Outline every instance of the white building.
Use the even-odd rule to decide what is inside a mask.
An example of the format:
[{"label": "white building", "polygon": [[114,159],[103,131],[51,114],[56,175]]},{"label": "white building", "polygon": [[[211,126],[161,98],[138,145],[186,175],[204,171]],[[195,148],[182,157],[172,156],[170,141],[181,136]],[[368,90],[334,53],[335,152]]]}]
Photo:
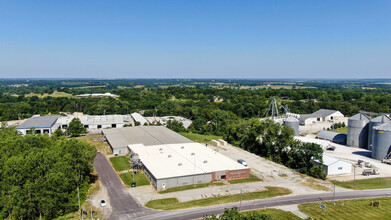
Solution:
[{"label": "white building", "polygon": [[87,132],[108,128],[120,128],[124,126],[126,124],[134,124],[133,120],[132,119],[129,115],[95,115],[97,116],[79,114],[75,114],[73,115],[65,116],[58,119],[56,124],[62,129],[65,130],[68,128],[69,124],[74,118],[78,118],[87,130]]},{"label": "white building", "polygon": [[[346,174],[352,173],[352,164],[348,162],[323,154],[323,168],[327,175],[331,175]],[[321,165],[321,163],[317,160],[315,160],[314,163],[316,165]]]},{"label": "white building", "polygon": [[300,125],[306,125],[319,122],[339,122],[343,120],[344,116],[341,112],[334,110],[325,109],[321,109],[319,110],[314,112],[310,114],[304,114],[300,115],[299,119]]},{"label": "white building", "polygon": [[250,176],[249,168],[199,143],[180,143],[178,144],[167,144],[147,146],[140,144],[128,145],[129,150],[132,157],[137,157],[142,166],[145,173],[156,189],[163,189],[186,185],[212,182],[212,181],[224,179],[229,180],[247,178]]}]

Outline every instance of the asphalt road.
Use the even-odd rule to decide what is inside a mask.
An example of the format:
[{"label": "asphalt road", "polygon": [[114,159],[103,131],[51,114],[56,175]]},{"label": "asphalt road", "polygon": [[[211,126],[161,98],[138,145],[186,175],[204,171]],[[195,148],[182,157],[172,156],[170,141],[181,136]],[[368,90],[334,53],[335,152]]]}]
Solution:
[{"label": "asphalt road", "polygon": [[135,200],[125,189],[120,180],[118,176],[104,155],[98,152],[94,161],[94,166],[102,182],[107,189],[110,198],[110,202],[112,209],[112,213],[109,219],[126,219],[135,218],[139,216],[149,215],[157,212],[152,210],[144,207]]},{"label": "asphalt road", "polygon": [[331,193],[290,196],[285,196],[267,199],[247,201],[243,201],[240,206],[240,202],[184,210],[170,211],[157,211],[146,208],[140,204],[126,191],[119,178],[104,155],[98,153],[94,162],[94,166],[97,171],[102,182],[108,190],[110,201],[113,211],[109,219],[134,219],[153,220],[157,219],[162,220],[181,220],[201,218],[206,215],[210,216],[210,215],[223,213],[225,208],[240,207],[240,210],[251,210],[265,208],[270,208],[278,206],[307,203],[322,202],[327,205],[333,205],[330,201],[337,200],[383,197],[391,197],[391,189],[365,190],[341,192]]},{"label": "asphalt road", "polygon": [[[308,195],[288,196],[279,197],[267,199],[247,201],[241,203],[241,210],[251,210],[265,208],[270,208],[278,206],[287,205],[319,202],[323,201],[326,206],[333,205],[333,200],[359,199],[360,198],[389,197],[391,196],[391,189],[381,189],[379,190],[371,190],[353,191],[336,193],[334,198],[333,193],[317,194]],[[134,219],[153,220],[151,219],[167,220],[165,219],[181,220],[201,218],[206,215],[218,214],[223,213],[225,208],[239,207],[240,206],[239,202],[233,203],[185,210],[171,211],[165,211],[157,212],[140,216]]]}]

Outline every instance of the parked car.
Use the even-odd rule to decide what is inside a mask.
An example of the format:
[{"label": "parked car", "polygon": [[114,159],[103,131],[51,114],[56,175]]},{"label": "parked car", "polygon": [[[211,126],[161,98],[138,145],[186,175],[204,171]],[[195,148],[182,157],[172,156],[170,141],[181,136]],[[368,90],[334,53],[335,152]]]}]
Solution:
[{"label": "parked car", "polygon": [[102,200],[101,199],[100,204],[102,207],[106,207],[107,204],[106,204],[105,200]]},{"label": "parked car", "polygon": [[238,159],[237,162],[245,166],[248,166],[246,161],[242,159]]}]

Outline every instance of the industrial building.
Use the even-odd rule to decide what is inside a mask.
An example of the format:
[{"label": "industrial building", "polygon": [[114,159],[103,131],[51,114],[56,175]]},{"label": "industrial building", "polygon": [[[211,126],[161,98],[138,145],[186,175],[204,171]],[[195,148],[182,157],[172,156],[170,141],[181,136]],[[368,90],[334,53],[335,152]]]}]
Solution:
[{"label": "industrial building", "polygon": [[139,125],[144,125],[145,123],[149,124],[149,121],[144,117],[140,114],[135,112],[136,113],[132,113],[131,116],[135,122],[139,122],[141,124]]},{"label": "industrial building", "polygon": [[344,117],[344,115],[340,112],[336,110],[322,109],[319,110],[314,112],[310,114],[304,114],[300,115],[299,120],[300,125],[306,125],[318,122],[324,122],[328,121],[335,122],[341,121]]},{"label": "industrial building", "polygon": [[144,146],[159,145],[164,144],[187,143],[193,143],[192,141],[177,133],[165,127],[161,126],[137,126],[133,127],[126,127],[114,129],[108,129],[102,130],[102,134],[111,148],[114,154],[129,153],[127,146],[135,144],[143,144]]},{"label": "industrial building", "polygon": [[113,94],[109,93],[94,93],[90,94],[84,94],[76,95],[76,97],[108,97],[117,98],[120,96],[118,95]]},{"label": "industrial building", "polygon": [[35,116],[29,119],[28,119],[20,125],[16,127],[17,131],[18,131],[23,135],[24,135],[28,134],[31,130],[32,129],[36,132],[34,133],[42,134],[47,133],[45,134],[50,134],[54,132],[58,127],[59,126],[55,123],[59,117],[60,116]]},{"label": "industrial building", "polygon": [[69,124],[74,118],[78,118],[87,130],[87,132],[92,132],[90,131],[109,128],[120,128],[127,124],[134,124],[133,119],[128,115],[85,115],[81,113],[77,113],[77,114],[61,117],[58,118],[57,123],[59,127],[63,130],[65,130],[68,128]]},{"label": "industrial building", "polygon": [[230,180],[234,179],[249,178],[249,168],[217,152],[198,143],[165,144],[148,146],[138,144],[128,145],[129,150],[132,157],[137,159],[142,165],[144,171],[154,187],[159,190],[174,187],[193,184],[206,183],[217,180],[225,179]]},{"label": "industrial building", "polygon": [[348,118],[348,127],[347,142],[347,146],[364,148],[367,149],[368,145],[368,132],[369,122],[371,119],[370,117],[362,113],[358,113],[358,114]]},{"label": "industrial building", "polygon": [[329,175],[348,174],[352,172],[352,164],[348,162],[323,154],[323,162],[322,164],[319,160],[315,160],[314,163],[316,165],[323,165],[323,168],[326,174]]},{"label": "industrial building", "polygon": [[315,138],[317,139],[326,140],[339,144],[341,144],[345,145],[347,140],[347,135],[345,134],[338,133],[330,131],[324,130],[322,130],[317,134]]}]

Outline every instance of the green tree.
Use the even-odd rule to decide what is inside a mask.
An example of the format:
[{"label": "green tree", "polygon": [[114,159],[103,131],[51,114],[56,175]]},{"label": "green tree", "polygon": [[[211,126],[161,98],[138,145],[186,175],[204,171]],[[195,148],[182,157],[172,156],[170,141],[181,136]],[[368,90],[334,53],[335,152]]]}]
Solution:
[{"label": "green tree", "polygon": [[69,125],[67,129],[67,134],[71,136],[71,137],[75,137],[80,136],[80,135],[85,133],[86,132],[86,128],[84,128],[84,126],[81,122],[79,118],[75,117],[76,118],[73,118]]},{"label": "green tree", "polygon": [[184,127],[183,123],[179,121],[175,120],[169,120],[167,123],[166,127],[176,132],[181,132],[187,130]]}]

